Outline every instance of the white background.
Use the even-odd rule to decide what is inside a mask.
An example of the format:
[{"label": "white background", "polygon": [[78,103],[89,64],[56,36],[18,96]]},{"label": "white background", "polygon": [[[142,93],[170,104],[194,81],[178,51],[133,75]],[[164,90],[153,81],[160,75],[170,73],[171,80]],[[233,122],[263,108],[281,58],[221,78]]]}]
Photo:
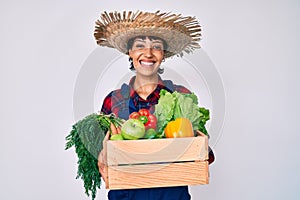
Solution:
[{"label": "white background", "polygon": [[[176,2],[171,0],[133,1],[101,1],[92,0],[86,1],[56,0],[40,1],[34,0],[22,1],[12,0],[0,2],[0,54],[1,122],[0,131],[1,135],[0,146],[0,200],[38,200],[69,199],[76,200],[89,199],[84,193],[81,180],[76,179],[76,156],[73,150],[64,151],[65,138],[75,120],[73,114],[73,94],[77,76],[85,60],[97,47],[93,37],[94,23],[102,11],[136,9],[154,11],[159,10],[196,16],[200,21],[203,29],[202,46],[216,66],[223,81],[226,97],[226,116],[221,138],[215,146],[216,161],[210,168],[210,185],[190,187],[193,199],[208,199],[212,200],[223,199],[240,200],[265,199],[280,200],[284,199],[295,200],[300,198],[299,185],[300,175],[299,141],[300,137],[299,116],[300,108],[299,81],[300,13],[300,3],[296,0],[243,0],[206,1],[192,0]],[[97,199],[105,199],[106,190],[99,190]]]}]

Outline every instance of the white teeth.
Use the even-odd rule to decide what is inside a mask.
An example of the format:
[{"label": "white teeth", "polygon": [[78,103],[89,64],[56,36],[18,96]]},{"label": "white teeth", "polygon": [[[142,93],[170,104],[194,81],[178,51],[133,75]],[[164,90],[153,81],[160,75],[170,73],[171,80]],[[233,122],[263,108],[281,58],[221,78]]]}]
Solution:
[{"label": "white teeth", "polygon": [[144,65],[150,66],[154,64],[153,62],[147,62],[141,61],[141,64]]}]

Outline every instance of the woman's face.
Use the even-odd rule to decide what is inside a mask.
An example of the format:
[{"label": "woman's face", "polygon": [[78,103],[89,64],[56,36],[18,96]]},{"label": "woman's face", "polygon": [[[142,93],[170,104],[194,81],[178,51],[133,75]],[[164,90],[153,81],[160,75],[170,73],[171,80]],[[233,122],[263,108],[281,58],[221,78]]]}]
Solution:
[{"label": "woman's face", "polygon": [[134,39],[131,49],[129,49],[129,55],[132,59],[133,64],[137,74],[139,74],[149,76],[157,73],[157,71],[164,57],[164,45],[162,40],[160,39],[151,38],[147,37],[143,38],[142,37],[138,37]]}]

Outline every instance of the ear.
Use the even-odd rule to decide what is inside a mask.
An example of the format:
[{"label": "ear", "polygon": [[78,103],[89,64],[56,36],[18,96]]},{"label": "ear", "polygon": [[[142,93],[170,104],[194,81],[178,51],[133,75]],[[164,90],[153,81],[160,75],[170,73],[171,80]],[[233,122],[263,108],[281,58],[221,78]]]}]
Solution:
[{"label": "ear", "polygon": [[129,57],[132,57],[132,50],[130,48],[128,52]]}]

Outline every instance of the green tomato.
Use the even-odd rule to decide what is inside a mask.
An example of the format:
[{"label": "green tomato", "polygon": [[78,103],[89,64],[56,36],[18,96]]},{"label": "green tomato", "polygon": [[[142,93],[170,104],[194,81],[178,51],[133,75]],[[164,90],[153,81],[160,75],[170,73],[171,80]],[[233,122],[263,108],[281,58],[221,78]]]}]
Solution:
[{"label": "green tomato", "polygon": [[155,129],[151,128],[149,128],[146,132],[144,138],[149,139],[154,139],[156,137],[157,133]]},{"label": "green tomato", "polygon": [[120,134],[113,134],[115,135],[111,135],[110,140],[124,140],[123,136]]}]

